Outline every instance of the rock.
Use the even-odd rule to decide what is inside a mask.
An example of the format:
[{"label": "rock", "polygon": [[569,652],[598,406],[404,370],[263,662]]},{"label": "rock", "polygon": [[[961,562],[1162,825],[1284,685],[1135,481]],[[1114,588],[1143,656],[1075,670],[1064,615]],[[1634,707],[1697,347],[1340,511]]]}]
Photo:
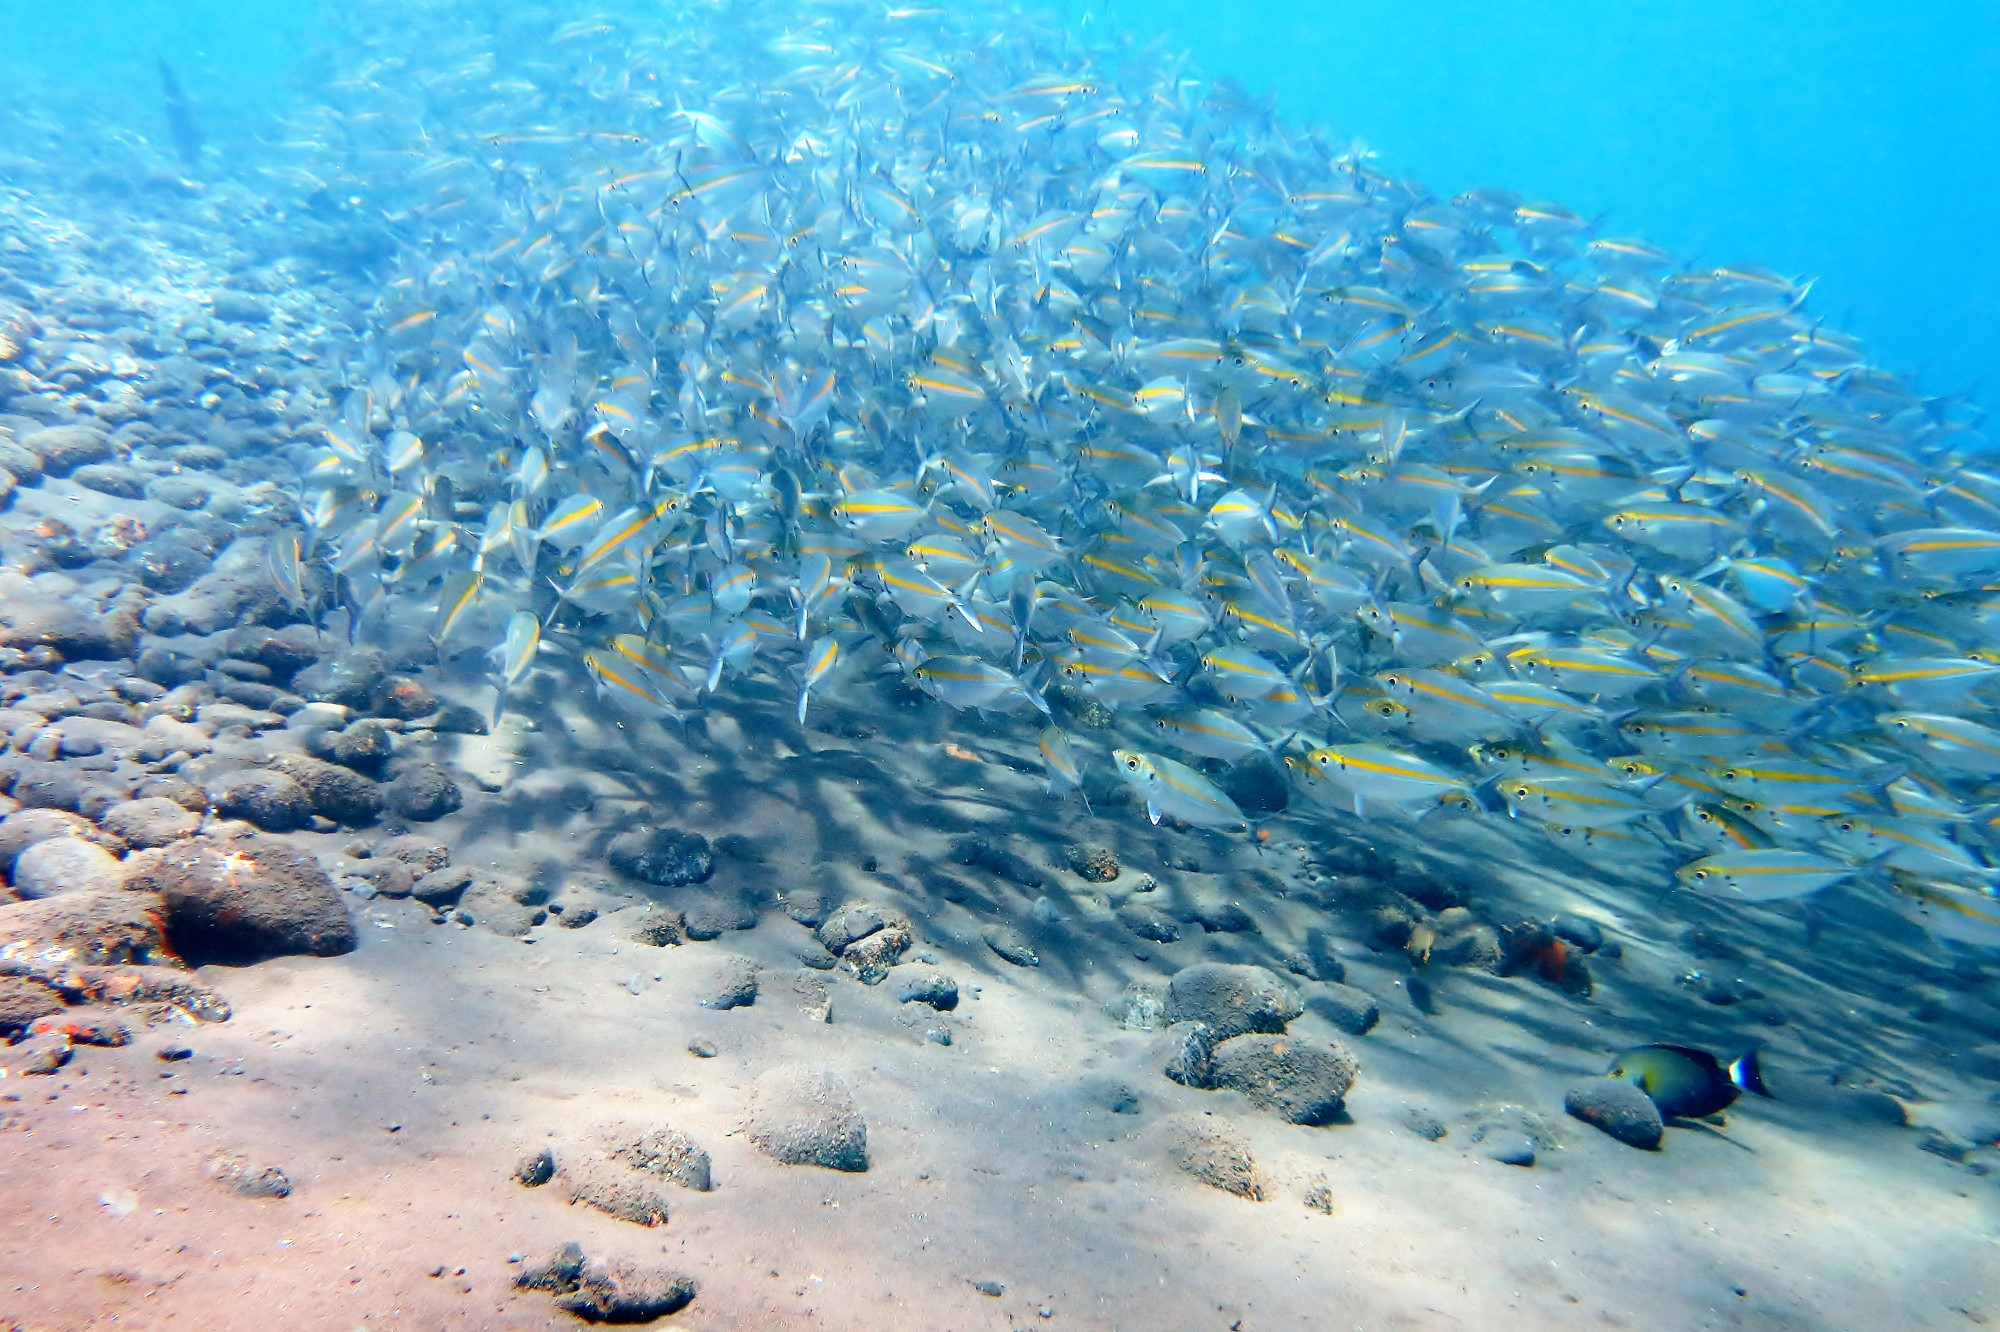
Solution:
[{"label": "rock", "polygon": [[122,885],[123,873],[117,859],[102,847],[75,837],[66,836],[39,841],[19,854],[13,865],[12,884],[16,894],[23,899],[33,900],[76,891],[117,891]]},{"label": "rock", "polygon": [[919,1002],[941,1012],[953,1010],[959,1002],[959,989],[953,979],[939,972],[925,971],[900,976],[892,993],[899,1003]]},{"label": "rock", "polygon": [[1212,1085],[1244,1092],[1253,1103],[1294,1124],[1321,1126],[1339,1117],[1358,1070],[1358,1059],[1342,1045],[1292,1035],[1246,1034],[1216,1044],[1209,1063]]},{"label": "rock", "polygon": [[114,806],[100,818],[100,827],[118,836],[132,847],[142,849],[164,846],[192,835],[201,827],[201,818],[170,799],[158,795],[124,802]]},{"label": "rock", "polygon": [[1600,1077],[1572,1086],[1565,1095],[1565,1112],[1623,1143],[1644,1150],[1658,1150],[1664,1137],[1664,1124],[1656,1103],[1634,1082],[1625,1078]]},{"label": "rock", "polygon": [[411,866],[395,860],[370,860],[361,862],[348,872],[354,877],[366,881],[378,896],[399,899],[409,898],[419,877]]},{"label": "rock", "polygon": [[383,794],[373,781],[348,767],[296,754],[281,754],[268,759],[268,767],[293,779],[305,790],[313,813],[347,826],[365,826],[379,817],[383,804]]},{"label": "rock", "polygon": [[71,475],[77,485],[115,498],[138,499],[144,496],[144,488],[141,480],[125,467],[114,464],[89,464],[77,468]]},{"label": "rock", "polygon": [[216,291],[211,298],[211,310],[217,319],[243,324],[265,324],[271,319],[272,311],[266,300],[250,293],[227,289]]},{"label": "rock", "polygon": [[384,677],[377,685],[372,698],[373,710],[382,716],[404,720],[413,720],[430,716],[439,710],[439,701],[436,695],[420,682],[410,677],[392,674]]},{"label": "rock", "polygon": [[587,1261],[583,1251],[578,1244],[571,1241],[544,1258],[525,1263],[513,1281],[517,1288],[547,1291],[553,1293],[565,1293],[576,1289]]},{"label": "rock", "polygon": [[446,847],[428,838],[412,834],[404,834],[389,838],[373,847],[371,854],[376,859],[394,859],[412,867],[419,876],[446,867],[450,862],[450,852]]},{"label": "rock", "polygon": [[980,837],[964,837],[953,843],[950,856],[957,862],[987,869],[1000,877],[1023,887],[1039,888],[1044,886],[1045,876],[1033,864],[1003,846]]},{"label": "rock", "polygon": [[241,1155],[225,1155],[212,1159],[208,1168],[208,1176],[231,1193],[244,1198],[280,1199],[290,1196],[293,1187],[285,1171],[273,1165],[258,1164]]},{"label": "rock", "polygon": [[326,641],[312,625],[301,623],[274,628],[258,624],[246,624],[232,629],[224,643],[225,658],[236,661],[254,663],[269,672],[267,679],[275,683],[289,682],[302,669],[316,663],[325,651]]},{"label": "rock", "polygon": [[719,960],[709,976],[697,989],[697,1002],[701,1007],[718,1010],[724,1010],[753,1005],[758,993],[757,967],[751,959],[738,955],[730,955]]},{"label": "rock", "polygon": [[1113,849],[1098,843],[1073,843],[1065,847],[1065,861],[1074,873],[1089,882],[1102,883],[1116,879],[1121,869]]},{"label": "rock", "polygon": [[607,848],[607,858],[614,868],[634,878],[661,886],[674,887],[708,880],[713,872],[713,858],[707,838],[672,828],[638,827],[614,837]]},{"label": "rock", "polygon": [[750,1140],[768,1156],[787,1165],[814,1165],[852,1173],[868,1169],[865,1124],[845,1083],[830,1071],[784,1063],[757,1077],[749,1100],[748,1129]]},{"label": "rock", "polygon": [[1138,937],[1160,943],[1170,943],[1179,941],[1181,934],[1178,924],[1166,914],[1146,904],[1129,902],[1115,911],[1118,922]]},{"label": "rock", "polygon": [[1129,1083],[1107,1074],[1085,1078],[1081,1088],[1091,1106],[1120,1115],[1136,1115],[1141,1113],[1142,1107],[1140,1095]]},{"label": "rock", "polygon": [[546,891],[515,875],[477,871],[459,899],[456,914],[461,922],[477,923],[494,932],[512,937],[525,936],[531,928],[547,922]]},{"label": "rock", "polygon": [[71,967],[134,963],[145,965],[175,965],[179,960],[168,946],[160,924],[164,903],[155,893],[130,890],[69,893],[29,902],[0,904],[0,958],[8,958],[11,971],[50,978],[61,976]]},{"label": "rock", "polygon": [[203,677],[205,668],[199,659],[157,644],[140,653],[133,668],[135,675],[169,689]]},{"label": "rock", "polygon": [[371,719],[357,722],[341,730],[318,730],[311,733],[306,746],[316,756],[369,776],[379,776],[384,770],[394,751],[393,733],[379,722]]},{"label": "rock", "polygon": [[1448,1128],[1436,1115],[1420,1106],[1406,1105],[1399,1116],[1401,1123],[1414,1134],[1432,1142],[1439,1141],[1448,1135]]},{"label": "rock", "polygon": [[1214,901],[1196,904],[1187,918],[1192,923],[1200,924],[1205,933],[1232,933],[1255,932],[1255,925],[1249,915],[1236,902]]},{"label": "rock", "polygon": [[666,1269],[624,1261],[591,1260],[583,1267],[575,1289],[557,1295],[556,1306],[587,1321],[625,1324],[649,1322],[678,1312],[692,1302],[699,1290],[692,1277]]},{"label": "rock", "polygon": [[799,1001],[799,1012],[813,1022],[826,1023],[831,1021],[832,987],[827,979],[803,968],[793,976],[793,990]]},{"label": "rock", "polygon": [[1524,1134],[1501,1131],[1488,1134],[1480,1144],[1488,1158],[1500,1163],[1521,1168],[1532,1168],[1538,1162],[1534,1142]]},{"label": "rock", "polygon": [[133,656],[140,628],[138,601],[122,598],[106,611],[88,610],[68,602],[26,597],[0,598],[0,646],[27,650],[39,647],[49,647],[65,661],[119,661]]},{"label": "rock", "polygon": [[651,1131],[613,1144],[610,1155],[632,1169],[658,1175],[694,1191],[707,1192],[712,1188],[710,1156],[683,1132],[668,1128]]},{"label": "rock", "polygon": [[38,1019],[65,1009],[65,999],[56,988],[39,978],[16,976],[0,976],[0,1038],[12,1042],[18,1040],[26,1029]]},{"label": "rock", "polygon": [[78,838],[86,841],[111,842],[107,850],[116,849],[120,843],[91,825],[89,820],[70,811],[52,808],[31,807],[17,810],[0,820],[0,868],[10,869],[19,855],[37,843],[60,837]]},{"label": "rock", "polygon": [[1169,982],[1166,1017],[1169,1022],[1198,1021],[1206,1024],[1218,1042],[1247,1033],[1279,1033],[1304,1010],[1297,993],[1287,982],[1261,966],[1202,962],[1178,971]]},{"label": "rock", "polygon": [[147,871],[129,878],[126,885],[158,892],[165,902],[168,936],[182,956],[193,962],[245,963],[288,954],[331,956],[351,951],[358,942],[343,899],[316,861],[273,838],[251,835],[219,847],[182,842],[159,853],[160,859]]},{"label": "rock", "polygon": [[1210,1059],[1215,1045],[1213,1034],[1205,1024],[1193,1020],[1173,1024],[1153,1040],[1149,1056],[1166,1077],[1179,1084],[1194,1088],[1208,1088],[1211,1083]]},{"label": "rock", "polygon": [[192,813],[203,814],[210,808],[205,791],[192,783],[173,776],[160,776],[143,781],[133,791],[134,800],[157,798],[165,799]]},{"label": "rock", "polygon": [[865,985],[877,985],[900,960],[912,942],[910,931],[898,922],[886,927],[849,946],[841,956],[840,963]]},{"label": "rock", "polygon": [[[407,890],[407,894],[430,906],[441,907],[457,904],[477,877],[470,867],[443,867],[417,877]],[[393,865],[407,872],[415,868],[400,861],[391,861]]]},{"label": "rock", "polygon": [[144,493],[147,498],[172,508],[190,511],[199,509],[207,503],[213,492],[209,483],[192,473],[177,473],[157,477],[146,483]]},{"label": "rock", "polygon": [[1306,1008],[1349,1035],[1364,1035],[1377,1025],[1380,1015],[1379,1004],[1364,991],[1352,986],[1328,982],[1306,999]]},{"label": "rock", "polygon": [[67,995],[82,1001],[114,1005],[166,1005],[200,1021],[214,1022],[227,1021],[232,1014],[229,1003],[176,966],[120,965],[75,967],[64,972],[61,983]]},{"label": "rock", "polygon": [[1266,1188],[1247,1141],[1227,1123],[1204,1115],[1180,1114],[1163,1121],[1161,1132],[1171,1161],[1177,1169],[1204,1184],[1248,1200],[1263,1201]]},{"label": "rock", "polygon": [[669,1219],[668,1201],[657,1179],[607,1159],[590,1156],[572,1158],[565,1152],[558,1173],[565,1195],[572,1204],[581,1203],[630,1224],[649,1227],[665,1224]]},{"label": "rock", "polygon": [[1594,953],[1604,946],[1604,934],[1601,926],[1587,918],[1568,913],[1556,915],[1550,923],[1550,928],[1554,935],[1586,953]]},{"label": "rock", "polygon": [[758,922],[759,914],[756,906],[739,894],[702,893],[688,897],[682,904],[683,925],[689,938],[698,941],[714,940],[729,931],[753,929]]},{"label": "rock", "polygon": [[260,769],[246,769],[224,774],[209,788],[209,794],[218,812],[227,817],[243,819],[268,832],[286,832],[308,827],[311,821],[312,803],[304,788],[296,781],[283,773]]},{"label": "rock", "polygon": [[380,793],[389,810],[407,819],[418,822],[434,821],[461,808],[463,801],[461,789],[444,769],[434,764],[418,764],[403,770]]},{"label": "rock", "polygon": [[837,956],[852,944],[885,927],[890,920],[880,908],[866,902],[857,902],[843,906],[822,921],[816,931],[816,936],[827,950]]},{"label": "rock", "polygon": [[556,1168],[554,1156],[549,1148],[543,1147],[520,1158],[512,1173],[512,1178],[525,1187],[536,1188],[548,1183],[554,1176]]},{"label": "rock", "polygon": [[[157,762],[176,754],[194,757],[209,753],[214,748],[209,734],[198,726],[161,714],[149,718],[142,729],[141,742],[134,755],[144,762]],[[204,794],[200,803],[202,809],[207,809],[209,802]]]},{"label": "rock", "polygon": [[639,917],[629,937],[634,941],[643,945],[659,947],[682,945],[684,938],[679,912],[654,907]]},{"label": "rock", "polygon": [[490,733],[486,717],[475,709],[461,704],[445,703],[438,711],[431,729],[438,734],[456,734],[482,736]]},{"label": "rock", "polygon": [[386,658],[379,648],[362,646],[346,649],[298,670],[292,681],[293,690],[309,701],[335,702],[352,708],[366,707],[387,674]]},{"label": "rock", "polygon": [[1039,966],[1039,958],[1024,936],[1015,928],[1002,924],[991,924],[982,929],[981,937],[990,949],[1003,960],[1015,966],[1034,967]]},{"label": "rock", "polygon": [[30,430],[18,436],[17,443],[36,457],[42,469],[50,476],[63,477],[85,464],[99,462],[110,456],[112,447],[107,433],[95,425],[69,424]]}]

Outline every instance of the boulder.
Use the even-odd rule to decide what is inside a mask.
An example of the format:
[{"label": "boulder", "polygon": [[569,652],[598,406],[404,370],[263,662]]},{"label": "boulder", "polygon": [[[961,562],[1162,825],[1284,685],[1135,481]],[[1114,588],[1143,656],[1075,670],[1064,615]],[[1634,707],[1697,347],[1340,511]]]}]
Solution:
[{"label": "boulder", "polygon": [[1206,1025],[1219,1043],[1246,1033],[1279,1033],[1304,1010],[1296,990],[1274,973],[1260,966],[1203,962],[1178,971],[1169,982],[1166,1017],[1169,1022],[1198,1021]]},{"label": "boulder", "polygon": [[71,892],[116,891],[122,886],[123,875],[118,859],[100,846],[77,837],[65,836],[39,841],[19,854],[13,865],[12,882],[16,895],[23,899],[34,900]]},{"label": "boulder", "polygon": [[415,822],[435,821],[461,808],[464,801],[460,787],[444,769],[434,764],[418,764],[404,769],[381,792],[382,801],[394,813]]},{"label": "boulder", "polygon": [[218,846],[182,842],[159,853],[157,862],[128,879],[127,887],[154,890],[165,904],[168,938],[190,962],[246,963],[287,954],[330,956],[351,951],[358,942],[343,899],[316,861],[274,838],[252,835]]},{"label": "boulder", "polygon": [[286,832],[308,827],[311,821],[313,803],[304,788],[292,778],[280,772],[262,769],[244,769],[223,774],[214,781],[208,792],[218,812],[227,817],[245,820],[268,832]]},{"label": "boulder", "polygon": [[1600,1077],[1569,1088],[1565,1098],[1565,1109],[1568,1114],[1598,1129],[1618,1141],[1642,1150],[1658,1150],[1664,1137],[1664,1122],[1656,1104],[1637,1083],[1625,1078]]},{"label": "boulder", "polygon": [[1212,1086],[1244,1092],[1253,1103],[1296,1125],[1324,1125],[1339,1117],[1358,1070],[1358,1060],[1345,1046],[1294,1035],[1248,1034],[1226,1039],[1215,1046],[1209,1065]]},{"label": "boulder", "polygon": [[165,846],[194,834],[201,827],[202,819],[173,800],[162,796],[150,796],[121,803],[106,811],[99,821],[102,828],[117,835],[132,847],[141,849]]}]

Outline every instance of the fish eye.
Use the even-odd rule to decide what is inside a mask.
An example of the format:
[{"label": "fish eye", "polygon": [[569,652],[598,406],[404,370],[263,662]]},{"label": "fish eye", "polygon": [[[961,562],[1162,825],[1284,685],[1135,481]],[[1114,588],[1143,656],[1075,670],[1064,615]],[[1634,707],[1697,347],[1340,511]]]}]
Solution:
[{"label": "fish eye", "polygon": [[1139,766],[1137,760],[1128,758],[1125,764],[1128,770],[1137,771]]}]

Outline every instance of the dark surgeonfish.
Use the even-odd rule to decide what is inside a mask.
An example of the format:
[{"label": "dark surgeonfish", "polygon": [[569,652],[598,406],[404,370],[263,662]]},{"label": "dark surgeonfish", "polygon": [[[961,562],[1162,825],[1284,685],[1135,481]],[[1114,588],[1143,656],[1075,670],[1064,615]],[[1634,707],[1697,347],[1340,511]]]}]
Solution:
[{"label": "dark surgeonfish", "polygon": [[1756,1050],[1749,1051],[1725,1067],[1712,1055],[1699,1049],[1668,1045],[1645,1045],[1618,1055],[1607,1076],[1629,1078],[1641,1088],[1665,1117],[1698,1118],[1714,1114],[1733,1104],[1745,1090],[1767,1098],[1771,1095],[1763,1083]]},{"label": "dark surgeonfish", "polygon": [[178,155],[191,170],[197,168],[205,138],[193,115],[192,108],[181,87],[171,65],[162,57],[157,59],[170,137]]}]

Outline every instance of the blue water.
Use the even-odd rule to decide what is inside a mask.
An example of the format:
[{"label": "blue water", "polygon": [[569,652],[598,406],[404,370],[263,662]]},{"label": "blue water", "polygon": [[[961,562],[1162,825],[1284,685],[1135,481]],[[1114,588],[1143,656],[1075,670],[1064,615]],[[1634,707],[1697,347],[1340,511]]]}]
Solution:
[{"label": "blue water", "polygon": [[[1564,0],[1228,5],[1178,0],[1113,0],[1107,5],[1065,6],[1078,27],[1117,26],[1198,53],[1189,68],[1275,94],[1281,115],[1368,143],[1392,174],[1417,177],[1445,196],[1486,184],[1558,202],[1699,261],[1760,263],[1817,280],[1813,306],[1834,324],[1865,339],[1882,366],[1915,375],[1923,391],[2000,402],[2000,226],[2000,3],[1984,0],[1818,4],[1795,0],[1580,7]],[[124,101],[142,131],[157,114],[153,56],[172,59],[218,141],[254,129],[254,117],[283,99],[285,73],[306,51],[314,19],[308,6],[243,6],[121,0],[70,8],[10,6],[0,11],[0,70],[23,67],[111,106]]]},{"label": "blue water", "polygon": [[1988,0],[1921,0],[1917,3],[1689,0],[1685,3],[1580,5],[1562,0],[1409,0],[1399,3],[1217,5],[1186,0],[1115,0],[1110,12],[1129,29],[1166,31],[1199,54],[1194,67],[1276,95],[1281,114],[1366,141],[1392,173],[1420,178],[1444,196],[1485,184],[1562,202],[1588,217],[1608,213],[1611,232],[1642,234],[1680,254],[1714,262],[1760,262],[1791,275],[1818,276],[1813,305],[1837,325],[1864,338],[1882,365],[1914,374],[1928,393],[1978,392],[1988,407],[2000,396],[2000,86],[2000,5]]}]

